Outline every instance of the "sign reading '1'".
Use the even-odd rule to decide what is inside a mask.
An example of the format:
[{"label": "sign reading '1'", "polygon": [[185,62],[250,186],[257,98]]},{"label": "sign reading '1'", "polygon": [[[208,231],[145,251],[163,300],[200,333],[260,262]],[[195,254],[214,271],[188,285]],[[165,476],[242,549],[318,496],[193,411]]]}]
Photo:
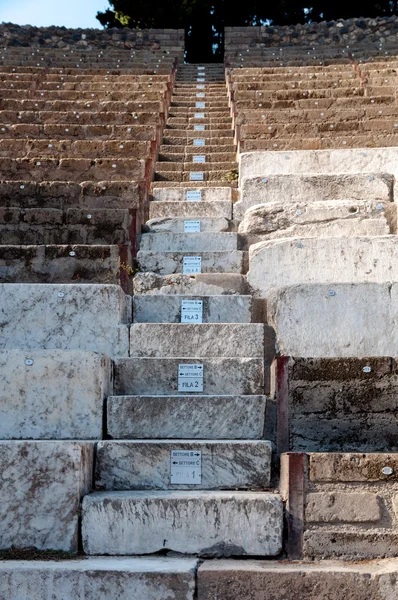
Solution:
[{"label": "sign reading '1'", "polygon": [[203,392],[203,364],[179,364],[178,369],[178,392],[190,392],[194,393]]},{"label": "sign reading '1'", "polygon": [[170,484],[201,484],[201,451],[197,450],[188,450],[183,449],[179,450],[170,450]]}]

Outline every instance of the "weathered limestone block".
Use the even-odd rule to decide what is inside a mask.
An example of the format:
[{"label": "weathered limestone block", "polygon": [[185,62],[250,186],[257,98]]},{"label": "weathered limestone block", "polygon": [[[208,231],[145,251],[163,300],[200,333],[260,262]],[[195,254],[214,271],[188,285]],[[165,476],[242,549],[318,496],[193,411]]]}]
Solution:
[{"label": "weathered limestone block", "polygon": [[266,398],[260,395],[240,396],[184,396],[112,396],[107,398],[107,415],[108,433],[112,438],[141,439],[149,438],[226,439],[257,439],[263,436],[265,420]]},{"label": "weathered limestone block", "polygon": [[267,151],[257,152],[248,152],[240,155],[240,179],[258,177],[266,177],[273,174],[330,174],[387,173],[398,176],[398,149],[394,147],[385,147],[383,148],[363,148],[320,150]]},{"label": "weathered limestone block", "polygon": [[334,491],[332,492],[315,492],[307,494],[306,503],[306,522],[325,523],[337,523],[378,522],[381,518],[381,510],[378,496],[373,493],[347,493]]},{"label": "weathered limestone block", "polygon": [[[355,600],[363,600],[367,598],[375,600],[391,600],[393,596],[379,595],[378,573],[384,574],[385,570],[394,573],[397,567],[397,560],[390,561],[386,567],[384,563],[366,564],[335,563],[337,561],[328,561],[305,563],[294,563],[271,561],[259,561],[219,560],[217,561],[204,561],[200,566],[198,572],[198,600],[229,600],[234,597],[243,600],[250,600],[254,597],[259,600],[305,600],[318,600],[322,598],[330,600],[340,600],[345,597]],[[392,582],[391,586],[395,591],[396,587]]]},{"label": "weathered limestone block", "polygon": [[247,395],[264,393],[264,360],[254,358],[205,358],[201,359],[193,358],[123,358],[115,360],[115,374],[114,395],[165,395],[177,393],[178,385],[178,364],[203,364],[203,387],[205,395]]},{"label": "weathered limestone block", "polygon": [[35,547],[40,550],[49,549],[78,552],[80,503],[81,497],[90,492],[92,481],[92,472],[94,456],[94,443],[86,442],[52,441],[0,441],[0,469],[2,476],[0,483],[0,493],[2,501],[0,507],[0,549]]},{"label": "weathered limestone block", "polygon": [[190,251],[180,252],[149,252],[140,250],[137,254],[137,259],[142,271],[151,271],[163,275],[167,275],[177,273],[182,273],[183,267],[183,258],[190,255],[201,257],[201,270],[205,273],[236,273],[240,274],[245,272],[245,253],[237,250],[208,252],[204,251],[197,251],[194,253]]},{"label": "weathered limestone block", "polygon": [[[201,218],[219,219],[218,218],[232,219],[232,203],[229,201],[200,202],[170,201],[160,202],[150,202],[149,207],[149,213],[150,219],[181,218],[190,218],[194,219]],[[166,190],[169,188],[163,188]]]},{"label": "weathered limestone block", "polygon": [[271,493],[190,491],[180,492],[173,491],[131,492],[100,492],[84,497],[82,530],[84,551],[89,555],[105,553],[112,555],[139,554],[156,552],[167,548],[178,552],[206,556],[220,556],[249,555],[274,556],[280,552],[283,520],[283,506],[279,496]]},{"label": "weathered limestone block", "polygon": [[314,202],[309,205],[298,203],[285,204],[278,202],[274,202],[264,205],[255,205],[248,209],[239,227],[239,233],[245,236],[248,245],[261,241],[283,238],[338,237],[361,236],[379,236],[394,233],[396,228],[396,205],[392,203],[329,201]]},{"label": "weathered limestone block", "polygon": [[[171,218],[158,218],[147,221],[146,226],[150,232],[157,233],[167,232],[168,233],[184,233],[185,221],[183,218],[177,217]],[[230,221],[226,218],[217,218],[207,217],[203,218],[197,214],[196,218],[190,220],[200,220],[200,231],[206,233],[212,233],[227,232],[232,229]]]},{"label": "weathered limestone block", "polygon": [[232,232],[212,233],[169,233],[158,232],[156,233],[147,233],[142,236],[140,247],[140,254],[143,252],[207,252],[223,252],[236,250],[238,246],[238,238],[237,233]]},{"label": "weathered limestone block", "polygon": [[357,284],[328,284],[297,285],[271,290],[267,298],[268,324],[275,328],[277,349],[281,355],[319,358],[340,357],[395,356],[398,340],[398,290],[396,284],[357,283]]},{"label": "weathered limestone block", "polygon": [[225,295],[236,294],[245,295],[249,294],[250,290],[244,275],[232,273],[205,273],[188,275],[178,274],[173,274],[166,276],[162,276],[152,272],[146,272],[142,273],[137,273],[133,281],[134,294],[159,294],[163,295],[180,294],[199,295],[203,296],[210,295]]},{"label": "weathered limestone block", "polygon": [[[350,482],[362,482],[364,483],[386,481],[398,481],[398,454],[371,453],[367,454],[349,453],[311,453],[309,456],[309,477],[311,481],[323,483],[330,482],[337,482],[341,483]],[[384,467],[389,467],[392,472],[383,473]]]},{"label": "weathered limestone block", "polygon": [[0,315],[3,326],[0,336],[0,349],[11,349],[38,350],[45,349],[80,350],[92,351],[106,354],[110,357],[128,355],[128,312],[125,294],[118,285],[76,284],[0,284]]},{"label": "weathered limestone block", "polygon": [[[154,201],[169,202],[186,202],[186,194],[189,188],[157,188],[155,182],[152,193]],[[212,187],[210,188],[205,188],[201,190],[202,202],[232,202],[232,189],[228,187]],[[195,201],[194,206],[198,205]],[[199,137],[199,132],[196,136]]]},{"label": "weathered limestone block", "polygon": [[147,557],[143,558],[119,558],[99,557],[68,561],[7,561],[0,564],[0,597],[10,600],[19,600],[24,596],[32,600],[42,600],[49,597],[53,600],[63,600],[82,597],[86,600],[169,600],[173,597],[177,600],[194,600],[195,590],[195,576],[198,560],[189,558]]},{"label": "weathered limestone block", "polygon": [[[130,357],[137,357],[228,357],[253,357],[262,358],[264,354],[264,324],[244,323],[224,324],[220,323],[198,324],[180,323],[176,324],[162,323],[135,323],[131,326],[130,335]],[[267,355],[273,354],[273,345],[271,340],[270,347],[265,350]]]},{"label": "weathered limestone block", "polygon": [[90,352],[57,350],[32,351],[16,350],[0,351],[0,439],[98,439],[102,438],[103,407],[104,399],[109,392],[111,380],[111,364],[108,357]]},{"label": "weathered limestone block", "polygon": [[252,316],[252,305],[253,301],[252,296],[225,295],[201,296],[194,295],[190,296],[173,294],[143,294],[141,295],[135,295],[133,299],[133,321],[136,323],[181,323],[182,305],[182,301],[187,300],[201,300],[203,309],[202,318],[202,323],[250,323]]},{"label": "weathered limestone block", "polygon": [[374,529],[361,529],[357,527],[355,530],[344,531],[336,529],[308,530],[304,532],[303,546],[305,558],[336,558],[350,560],[360,560],[379,559],[387,557],[396,557],[398,550],[398,531]]},{"label": "weathered limestone block", "polygon": [[[261,489],[269,486],[270,482],[271,459],[272,451],[270,442],[260,440],[252,441],[194,441],[188,440],[184,442],[175,440],[169,441],[112,441],[99,442],[97,449],[96,474],[96,489],[103,490],[200,489],[227,489],[240,488]],[[192,451],[194,461],[197,453],[201,451],[201,483],[189,484],[171,484],[170,479],[170,450],[188,450]]]},{"label": "weathered limestone block", "polygon": [[271,289],[298,284],[334,284],[381,283],[395,280],[395,265],[398,248],[397,236],[366,237],[310,238],[303,239],[297,238],[266,241],[255,244],[250,248],[248,282],[261,296],[266,297]]},{"label": "weathered limestone block", "polygon": [[[294,206],[298,203],[309,205],[315,202],[333,201],[362,202],[366,201],[375,203],[382,202],[393,202],[393,196],[394,176],[389,172],[371,171],[347,173],[346,169],[342,169],[341,173],[313,172],[276,170],[272,171],[272,164],[264,168],[264,175],[254,177],[246,176],[242,178],[240,200],[234,206],[234,216],[241,219],[248,209],[256,205],[275,203]],[[241,173],[245,164],[242,159]]]}]

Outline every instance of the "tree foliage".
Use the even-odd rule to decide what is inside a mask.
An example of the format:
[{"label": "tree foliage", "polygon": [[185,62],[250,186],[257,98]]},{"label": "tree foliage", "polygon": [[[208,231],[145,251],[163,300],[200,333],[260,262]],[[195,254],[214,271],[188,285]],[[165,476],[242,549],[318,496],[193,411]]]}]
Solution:
[{"label": "tree foliage", "polygon": [[266,23],[273,25],[288,25],[305,22],[363,17],[389,16],[397,11],[398,0],[334,0],[333,4],[325,0],[276,0],[272,2],[256,0],[244,0],[238,4],[228,0],[110,0],[111,9],[97,13],[97,19],[106,27],[157,28],[184,28],[186,33],[187,61],[192,62],[209,62],[222,60],[223,50],[223,31],[225,26],[236,26],[259,25]]}]

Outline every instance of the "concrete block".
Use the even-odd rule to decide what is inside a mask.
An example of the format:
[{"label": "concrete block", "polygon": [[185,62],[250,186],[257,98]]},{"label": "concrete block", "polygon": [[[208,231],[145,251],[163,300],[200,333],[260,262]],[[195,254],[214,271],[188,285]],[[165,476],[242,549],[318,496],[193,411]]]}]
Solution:
[{"label": "concrete block", "polygon": [[181,323],[182,300],[198,300],[202,301],[203,311],[202,319],[203,323],[250,323],[252,318],[252,296],[228,295],[199,296],[195,295],[188,296],[173,294],[144,294],[140,295],[135,295],[133,299],[133,321],[136,323]]},{"label": "concrete block", "polygon": [[176,274],[172,274],[168,276],[162,276],[152,272],[145,272],[143,273],[137,273],[133,281],[134,294],[162,294],[166,295],[177,294],[200,295],[200,296],[215,295],[249,295],[250,291],[245,275],[233,273],[205,273],[188,275]]},{"label": "concrete block", "polygon": [[108,357],[90,352],[49,350],[39,351],[7,350],[0,352],[0,439],[97,439],[102,437],[103,410],[104,400],[109,391],[111,382],[111,363]]},{"label": "concrete block", "polygon": [[395,356],[398,340],[398,329],[395,324],[398,320],[397,284],[359,283],[357,284],[325,284],[297,285],[271,290],[267,299],[268,324],[275,328],[277,348],[281,355],[319,358],[340,357]]},{"label": "concrete block", "polygon": [[335,558],[351,560],[360,560],[379,559],[387,557],[396,557],[398,552],[398,535],[395,531],[375,529],[358,529],[347,531],[335,529],[324,529],[308,530],[304,532],[303,547],[304,558],[313,558],[317,557],[328,558]]},{"label": "concrete block", "polygon": [[237,250],[238,244],[238,240],[237,233],[167,233],[160,232],[156,233],[146,233],[141,236],[140,252],[200,252],[221,252]]},{"label": "concrete block", "polygon": [[112,438],[140,439],[151,438],[254,439],[263,438],[266,410],[266,398],[260,395],[242,396],[185,396],[116,396],[108,397],[107,404],[107,415],[108,433]]},{"label": "concrete block", "polygon": [[[251,357],[264,358],[264,324],[190,324],[186,323],[180,324],[136,323],[131,326],[130,341],[130,357],[137,357],[220,357]],[[265,351],[266,355],[272,355],[274,349],[272,343]]]},{"label": "concrete block", "polygon": [[4,323],[0,336],[0,349],[11,349],[37,350],[46,349],[79,350],[92,351],[106,354],[110,357],[128,355],[129,344],[128,335],[126,296],[118,285],[87,284],[0,284],[0,319]]},{"label": "concrete block", "polygon": [[[180,217],[176,217],[174,218],[162,218],[147,220],[146,227],[153,233],[171,233],[184,234],[184,227],[185,219]],[[196,220],[200,220],[200,231],[203,233],[211,233],[228,232],[232,227],[230,222],[227,218],[219,217],[221,218],[205,217],[203,218],[199,215],[194,214]],[[143,242],[146,238],[145,236],[142,238]]]},{"label": "concrete block", "polygon": [[315,150],[273,151],[249,152],[240,155],[240,179],[267,176],[274,174],[330,174],[387,173],[398,177],[398,149],[394,147],[383,147],[381,148],[351,148],[347,149]]},{"label": "concrete block", "polygon": [[237,250],[208,252],[204,251],[198,251],[194,253],[190,251],[178,252],[148,252],[140,250],[137,254],[137,259],[142,271],[151,271],[163,275],[167,275],[177,273],[182,273],[184,256],[201,256],[201,271],[204,273],[238,273],[240,274],[245,272],[245,253]]},{"label": "concrete block", "polygon": [[[382,202],[393,202],[394,177],[389,172],[371,171],[366,170],[354,172],[350,169],[349,174],[346,168],[333,173],[314,171],[295,171],[273,170],[271,165],[262,171],[262,176],[241,176],[241,189],[240,200],[234,206],[234,216],[241,218],[248,209],[256,205],[275,203],[293,206],[297,203],[304,203],[308,206],[314,202],[344,200],[348,202],[358,202],[367,201],[375,203]],[[241,172],[244,167],[242,161]],[[290,151],[284,154],[291,155]],[[290,163],[285,159],[286,163]]]},{"label": "concrete block", "polygon": [[398,565],[398,561],[394,560],[374,563],[357,564],[323,560],[318,562],[304,562],[236,560],[219,560],[217,561],[204,561],[200,566],[198,572],[198,600],[231,600],[235,598],[242,600],[294,600],[298,599],[303,600],[340,600],[346,597],[352,600],[392,600],[393,596],[383,595],[378,584],[379,579],[378,574],[388,580],[386,587],[397,588],[391,580]]},{"label": "concrete block", "polygon": [[0,471],[2,475],[0,482],[0,494],[2,501],[0,507],[0,549],[33,547],[42,550],[61,550],[74,553],[78,550],[79,537],[80,503],[81,497],[90,491],[92,483],[92,472],[94,456],[94,443],[86,442],[52,441],[0,441]]},{"label": "concrete block", "polygon": [[111,558],[107,557],[87,558],[83,559],[58,561],[7,561],[0,563],[0,597],[10,600],[20,600],[24,597],[34,600],[41,600],[49,598],[53,600],[62,600],[82,598],[86,600],[169,600],[173,597],[177,600],[195,600],[195,576],[198,560],[190,558],[151,557],[137,558]]},{"label": "concrete block", "polygon": [[364,492],[360,493],[341,492],[336,490],[331,492],[317,492],[309,493],[306,498],[306,507],[305,516],[307,522],[322,523],[375,523],[381,520],[380,498],[374,493],[368,493]]},{"label": "concrete block", "polygon": [[82,531],[84,551],[89,555],[107,553],[111,555],[141,554],[157,552],[166,548],[183,553],[217,557],[250,555],[273,556],[281,551],[283,508],[280,496],[269,493],[191,491],[179,492],[173,491],[131,492],[101,492],[86,496],[83,501],[83,514]]},{"label": "concrete block", "polygon": [[203,364],[203,381],[204,395],[247,395],[264,393],[264,360],[254,358],[183,358],[122,358],[115,360],[115,374],[114,395],[168,395],[177,393],[178,385],[178,364]]},{"label": "concrete block", "polygon": [[[157,440],[135,441],[107,441],[99,442],[97,448],[96,477],[96,490],[124,490],[219,489],[244,488],[259,489],[269,487],[272,451],[270,442],[257,440],[197,441],[187,440],[183,442],[179,440],[161,441]],[[171,458],[171,450],[190,450],[195,458],[196,453],[201,452],[201,483],[189,484],[172,484],[170,480]]]},{"label": "concrete block", "polygon": [[305,283],[309,285],[314,283],[334,285],[344,283],[352,284],[361,283],[383,283],[395,280],[395,262],[398,249],[398,238],[389,235],[377,237],[367,237],[309,238],[302,240],[298,238],[264,241],[250,247],[249,262],[248,283],[265,298],[271,289],[285,286]]},{"label": "concrete block", "polygon": [[239,232],[251,243],[274,239],[294,237],[298,238],[321,237],[378,236],[396,232],[396,204],[389,202],[371,202],[323,201],[310,204],[296,203],[287,204],[276,202],[264,205],[254,205],[247,210],[239,226]]},{"label": "concrete block", "polygon": [[[149,213],[150,219],[177,218],[221,218],[232,219],[232,201],[196,202],[190,202],[150,202],[149,207]],[[169,188],[163,188],[166,190]]]}]

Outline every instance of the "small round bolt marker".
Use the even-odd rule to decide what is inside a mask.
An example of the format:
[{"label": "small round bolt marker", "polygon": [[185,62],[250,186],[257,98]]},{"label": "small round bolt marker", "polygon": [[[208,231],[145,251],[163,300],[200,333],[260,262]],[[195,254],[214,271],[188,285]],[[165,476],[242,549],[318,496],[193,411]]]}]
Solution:
[{"label": "small round bolt marker", "polygon": [[328,293],[329,296],[335,296],[336,294],[337,293],[333,290],[329,290]]},{"label": "small round bolt marker", "polygon": [[58,298],[59,296],[60,298],[64,297],[64,293],[62,292],[58,292],[57,296],[58,294]]},{"label": "small round bolt marker", "polygon": [[25,365],[30,366],[32,366],[34,362],[32,359],[25,359]]},{"label": "small round bolt marker", "polygon": [[385,467],[382,469],[382,473],[385,475],[392,475],[393,473],[393,469],[390,467]]},{"label": "small round bolt marker", "polygon": [[69,256],[74,257],[75,256],[75,252],[74,251],[70,251],[69,254]]},{"label": "small round bolt marker", "polygon": [[362,367],[364,368],[362,369],[364,373],[370,373],[372,369],[371,368],[370,366],[364,366],[366,367]]}]

